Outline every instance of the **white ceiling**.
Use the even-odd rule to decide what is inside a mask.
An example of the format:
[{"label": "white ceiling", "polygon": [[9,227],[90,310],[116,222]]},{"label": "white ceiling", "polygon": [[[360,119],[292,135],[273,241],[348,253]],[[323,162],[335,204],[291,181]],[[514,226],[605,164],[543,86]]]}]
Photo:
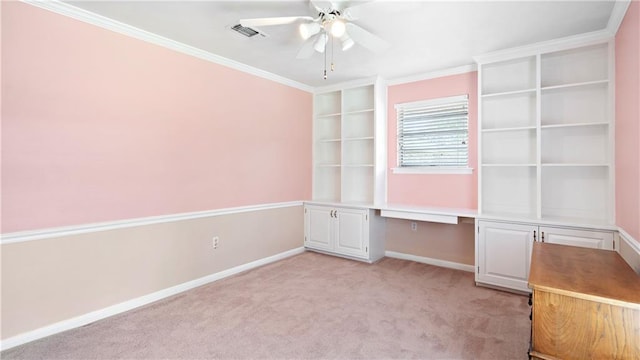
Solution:
[{"label": "white ceiling", "polygon": [[[298,33],[297,24],[272,26],[260,28],[267,36],[247,38],[229,29],[243,18],[306,15],[316,16],[306,0],[272,1],[65,1],[72,5],[241,63],[314,87],[378,75],[391,80],[472,64],[475,55],[552,39],[605,29],[614,7],[614,1],[371,1],[362,6],[362,14],[356,24],[388,41],[391,45],[385,53],[375,54],[358,45],[343,53],[336,42],[334,55],[335,71],[329,73],[328,80],[323,80],[324,55],[316,52],[311,59],[297,60],[296,56],[303,42]],[[342,7],[360,2],[344,1]]]}]

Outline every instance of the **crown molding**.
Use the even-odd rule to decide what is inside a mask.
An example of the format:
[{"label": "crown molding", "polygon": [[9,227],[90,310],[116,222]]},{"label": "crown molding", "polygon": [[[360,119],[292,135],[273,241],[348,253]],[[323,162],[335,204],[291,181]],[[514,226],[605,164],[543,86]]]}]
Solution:
[{"label": "crown molding", "polygon": [[507,60],[523,57],[536,55],[540,53],[545,53],[564,50],[575,47],[592,45],[606,42],[612,39],[613,37],[608,30],[604,29],[596,31],[570,36],[521,46],[493,52],[472,57],[477,63],[481,64]]},{"label": "crown molding", "polygon": [[382,78],[377,76],[373,76],[364,78],[346,81],[330,85],[315,87],[313,91],[314,94],[322,93],[341,90],[357,87],[369,85],[378,83],[379,84],[386,84]]},{"label": "crown molding", "polygon": [[477,71],[477,64],[469,64],[461,66],[433,71],[431,72],[396,78],[390,79],[386,83],[391,86],[426,80],[448,76],[457,75]]},{"label": "crown molding", "polygon": [[28,4],[65,16],[118,33],[176,51],[191,56],[224,66],[272,81],[308,92],[313,92],[313,87],[233,60],[214,54],[180,42],[163,37],[158,35],[132,26],[94,13],[57,0],[20,0],[24,3]]},{"label": "crown molding", "polygon": [[631,3],[631,0],[616,0],[613,9],[607,24],[606,30],[608,31],[611,36],[615,36]]}]

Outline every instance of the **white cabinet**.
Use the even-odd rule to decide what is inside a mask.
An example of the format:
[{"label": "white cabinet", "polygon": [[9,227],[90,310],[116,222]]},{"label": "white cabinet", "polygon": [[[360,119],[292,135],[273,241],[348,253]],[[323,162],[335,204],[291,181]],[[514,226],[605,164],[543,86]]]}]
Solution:
[{"label": "white cabinet", "polygon": [[601,230],[568,228],[535,224],[518,223],[478,220],[477,225],[476,252],[476,283],[481,284],[495,286],[521,291],[528,291],[528,280],[532,246],[535,241],[575,246],[613,250],[613,231],[605,231]]},{"label": "white cabinet", "polygon": [[305,205],[304,213],[305,219],[305,247],[309,249],[371,262],[377,261],[384,256],[384,222],[380,217],[375,215],[373,210],[365,208],[356,208],[313,205]]},{"label": "white cabinet", "polygon": [[479,67],[479,213],[487,216],[601,225],[613,224],[613,83],[613,43],[605,40],[569,48],[558,45],[550,45],[519,53],[512,51],[476,57]]},{"label": "white cabinet", "polygon": [[377,80],[366,84],[317,93],[314,97],[313,152],[313,201],[336,202],[371,205],[384,202],[386,155],[385,133],[386,129],[385,115],[386,101],[386,88]]},{"label": "white cabinet", "polygon": [[334,246],[334,222],[333,213],[334,209],[323,207],[305,207],[305,246],[315,249],[328,251],[332,251]]},{"label": "white cabinet", "polygon": [[540,226],[539,231],[540,241],[543,242],[590,248],[613,250],[614,234],[610,231],[602,231],[569,229],[545,226]]},{"label": "white cabinet", "polygon": [[527,281],[529,274],[530,257],[534,233],[538,227],[531,225],[496,223],[483,221],[479,223],[479,229],[477,255],[478,268],[476,274],[476,282],[523,291],[527,291]]}]

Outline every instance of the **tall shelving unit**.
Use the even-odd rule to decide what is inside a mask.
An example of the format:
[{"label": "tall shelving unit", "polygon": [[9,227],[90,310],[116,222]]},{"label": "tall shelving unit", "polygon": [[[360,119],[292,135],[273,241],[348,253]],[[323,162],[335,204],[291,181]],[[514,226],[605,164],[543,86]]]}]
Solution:
[{"label": "tall shelving unit", "polygon": [[374,209],[376,205],[385,201],[386,182],[386,88],[380,79],[370,79],[364,82],[353,83],[318,92],[314,97],[313,142],[313,183],[312,200],[305,204],[305,247],[312,250],[372,263],[384,256],[384,222]]},{"label": "tall shelving unit", "polygon": [[569,39],[476,57],[479,67],[479,213],[476,219],[476,283],[528,292],[529,266],[533,242],[547,242],[612,250],[615,246],[614,236],[613,105],[613,46],[610,38]]},{"label": "tall shelving unit", "polygon": [[537,82],[537,64],[535,55],[488,64],[481,67],[481,121],[480,132],[481,146],[480,150],[481,200],[480,210],[490,214],[512,214],[519,217],[535,218],[538,205],[536,194],[537,164]]},{"label": "tall shelving unit", "polygon": [[536,220],[565,221],[583,223],[610,224],[613,220],[613,196],[612,85],[612,46],[608,40],[593,44],[480,63],[480,194],[479,211],[482,215],[511,217]]},{"label": "tall shelving unit", "polygon": [[321,202],[368,205],[384,201],[385,179],[384,175],[385,159],[384,155],[385,141],[384,103],[385,91],[379,80],[364,84],[316,94],[314,100],[314,120],[313,133],[314,151],[313,200]]}]

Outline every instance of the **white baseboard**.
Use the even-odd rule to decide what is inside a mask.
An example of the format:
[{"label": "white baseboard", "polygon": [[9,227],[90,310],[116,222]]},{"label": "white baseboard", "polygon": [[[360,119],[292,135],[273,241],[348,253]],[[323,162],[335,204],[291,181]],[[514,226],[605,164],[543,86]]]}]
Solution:
[{"label": "white baseboard", "polygon": [[4,350],[71,329],[77,328],[96,321],[131,310],[168,297],[248,270],[252,269],[290,257],[304,252],[304,248],[300,247],[238,266],[181,284],[146,295],[111,306],[43,327],[5,339],[0,342],[0,350]]},{"label": "white baseboard", "polygon": [[427,264],[442,267],[465,271],[475,273],[475,269],[473,265],[469,265],[460,263],[425,257],[402,253],[390,251],[386,251],[385,256],[398,259],[409,260]]},{"label": "white baseboard", "polygon": [[640,243],[624,230],[621,228],[619,228],[619,238],[621,242],[617,248],[617,251],[626,262],[634,269],[636,273],[640,274]]}]

